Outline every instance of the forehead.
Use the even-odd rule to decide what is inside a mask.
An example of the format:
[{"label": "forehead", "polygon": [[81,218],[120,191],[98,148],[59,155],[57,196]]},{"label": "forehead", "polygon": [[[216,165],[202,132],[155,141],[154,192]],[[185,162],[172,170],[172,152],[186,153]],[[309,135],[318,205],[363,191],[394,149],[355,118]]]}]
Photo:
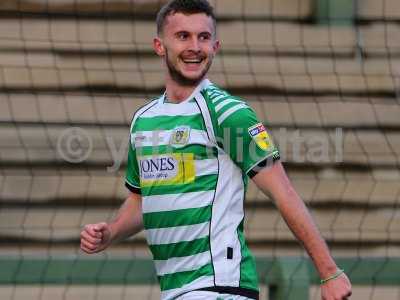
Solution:
[{"label": "forehead", "polygon": [[214,24],[212,18],[204,13],[189,14],[187,15],[179,12],[167,16],[166,21],[164,27],[164,33],[172,33],[172,34],[177,32],[184,31],[196,33],[205,32],[214,33]]}]

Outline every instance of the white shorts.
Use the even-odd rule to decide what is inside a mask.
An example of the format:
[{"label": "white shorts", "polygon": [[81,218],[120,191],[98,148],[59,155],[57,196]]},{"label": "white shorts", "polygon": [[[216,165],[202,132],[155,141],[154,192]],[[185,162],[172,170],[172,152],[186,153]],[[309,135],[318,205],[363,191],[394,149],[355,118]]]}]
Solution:
[{"label": "white shorts", "polygon": [[243,296],[226,294],[222,294],[214,292],[206,291],[194,291],[186,293],[185,294],[176,298],[176,300],[253,300],[251,299]]}]

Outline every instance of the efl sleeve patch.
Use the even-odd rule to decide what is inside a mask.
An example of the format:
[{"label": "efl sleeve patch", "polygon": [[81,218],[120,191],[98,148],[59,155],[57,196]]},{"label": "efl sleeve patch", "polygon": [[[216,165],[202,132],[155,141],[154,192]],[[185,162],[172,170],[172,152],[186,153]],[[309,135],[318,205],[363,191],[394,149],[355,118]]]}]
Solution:
[{"label": "efl sleeve patch", "polygon": [[274,146],[272,140],[268,134],[263,124],[261,123],[257,123],[257,124],[247,129],[249,134],[255,142],[256,144],[261,150],[266,151],[273,148]]}]

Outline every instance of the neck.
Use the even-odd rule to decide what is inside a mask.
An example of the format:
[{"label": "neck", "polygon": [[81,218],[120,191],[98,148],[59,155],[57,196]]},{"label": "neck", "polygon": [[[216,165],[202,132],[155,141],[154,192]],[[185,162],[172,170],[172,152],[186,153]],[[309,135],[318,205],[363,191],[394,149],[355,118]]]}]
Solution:
[{"label": "neck", "polygon": [[178,103],[182,102],[183,101],[189,97],[197,86],[198,85],[188,86],[183,86],[179,84],[173,80],[168,76],[166,79],[166,92],[167,98],[169,102]]}]

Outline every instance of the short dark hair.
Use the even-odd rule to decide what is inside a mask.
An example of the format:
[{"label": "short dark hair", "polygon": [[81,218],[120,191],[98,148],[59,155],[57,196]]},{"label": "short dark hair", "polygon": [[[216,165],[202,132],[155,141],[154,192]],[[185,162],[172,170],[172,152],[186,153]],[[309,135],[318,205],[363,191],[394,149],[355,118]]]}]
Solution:
[{"label": "short dark hair", "polygon": [[179,12],[187,15],[199,13],[204,13],[208,16],[212,18],[214,25],[214,29],[216,26],[216,18],[212,7],[207,0],[171,0],[164,5],[160,10],[157,15],[156,24],[157,22],[157,34],[161,34],[163,30],[167,16],[172,15]]}]

